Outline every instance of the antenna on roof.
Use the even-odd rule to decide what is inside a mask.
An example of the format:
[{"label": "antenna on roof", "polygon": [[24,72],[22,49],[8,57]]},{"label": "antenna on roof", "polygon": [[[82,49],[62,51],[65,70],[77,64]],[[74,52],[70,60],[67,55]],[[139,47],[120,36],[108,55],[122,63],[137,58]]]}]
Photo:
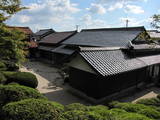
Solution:
[{"label": "antenna on roof", "polygon": [[130,20],[126,19],[126,27],[128,27],[129,21]]},{"label": "antenna on roof", "polygon": [[76,25],[76,27],[77,33],[79,30],[79,26],[81,25]]}]

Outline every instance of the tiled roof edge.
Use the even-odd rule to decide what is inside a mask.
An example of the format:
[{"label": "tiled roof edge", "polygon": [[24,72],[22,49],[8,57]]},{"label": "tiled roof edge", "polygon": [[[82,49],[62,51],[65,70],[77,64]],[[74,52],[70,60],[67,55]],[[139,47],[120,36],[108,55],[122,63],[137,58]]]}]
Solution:
[{"label": "tiled roof edge", "polygon": [[82,29],[81,32],[90,31],[99,31],[112,30],[124,30],[128,29],[129,30],[136,29],[140,29],[145,30],[145,27],[143,26],[140,26],[136,27],[126,27],[112,28],[104,28],[90,29]]}]

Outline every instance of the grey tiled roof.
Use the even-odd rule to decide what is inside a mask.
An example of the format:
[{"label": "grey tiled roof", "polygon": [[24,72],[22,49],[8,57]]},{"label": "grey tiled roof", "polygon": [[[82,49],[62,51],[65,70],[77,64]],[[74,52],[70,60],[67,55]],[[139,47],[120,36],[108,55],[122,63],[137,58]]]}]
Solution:
[{"label": "grey tiled roof", "polygon": [[52,52],[57,53],[69,55],[73,54],[75,51],[75,50],[67,48],[66,45],[62,45],[58,47],[53,50],[52,51]]},{"label": "grey tiled roof", "polygon": [[78,32],[74,31],[68,31],[66,32],[55,32],[48,35],[42,38],[40,42],[38,43],[43,44],[56,44],[61,42],[67,39]]},{"label": "grey tiled roof", "polygon": [[160,62],[160,55],[151,55],[153,56],[140,57],[138,59],[144,62],[148,65],[150,65],[159,64]]},{"label": "grey tiled roof", "polygon": [[38,49],[41,50],[50,51],[50,52],[56,47],[44,46],[38,46]]},{"label": "grey tiled roof", "polygon": [[79,33],[78,33],[72,37],[63,42],[63,44],[75,45],[86,46],[91,46],[112,47],[126,47],[126,46],[128,43],[128,41],[131,41],[135,39],[141,32],[145,30],[144,27],[137,27],[133,28],[122,28],[100,29],[83,30]]},{"label": "grey tiled roof", "polygon": [[112,75],[124,72],[129,71],[140,68],[144,67],[147,65],[144,62],[135,58],[130,58],[124,54],[121,50],[116,50],[112,51],[86,51],[80,52],[80,54],[92,67],[102,75],[105,76]]},{"label": "grey tiled roof", "polygon": [[149,30],[147,31],[151,38],[159,38],[160,40],[160,32],[156,30]]},{"label": "grey tiled roof", "polygon": [[35,35],[40,36],[45,34],[49,32],[56,32],[52,29],[41,29],[43,30],[39,30],[39,31],[35,33]]}]

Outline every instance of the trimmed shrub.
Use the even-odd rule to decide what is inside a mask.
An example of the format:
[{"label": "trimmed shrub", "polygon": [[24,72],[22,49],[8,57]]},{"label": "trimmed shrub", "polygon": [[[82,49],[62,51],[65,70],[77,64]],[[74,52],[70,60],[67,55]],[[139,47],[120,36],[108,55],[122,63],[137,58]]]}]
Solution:
[{"label": "trimmed shrub", "polygon": [[2,105],[7,104],[7,103],[21,100],[31,98],[42,99],[46,99],[46,97],[45,97],[41,94],[35,89],[32,88],[19,85],[0,85],[0,104]]},{"label": "trimmed shrub", "polygon": [[152,106],[160,107],[160,99],[158,98],[150,98],[148,99],[142,99],[137,101],[136,103],[141,104]]},{"label": "trimmed shrub", "polygon": [[119,102],[112,104],[114,108],[119,108],[124,110],[128,112],[131,112],[141,114],[146,116],[152,119],[160,119],[160,112],[159,112],[155,109],[149,106],[146,106],[142,104],[138,104],[126,103],[117,103]]},{"label": "trimmed shrub", "polygon": [[45,100],[39,99],[25,99],[27,100],[22,100],[17,102],[13,102],[6,105],[2,107],[3,114],[3,118],[6,118],[3,120],[59,120],[60,113],[61,109],[59,109],[59,104],[57,108],[57,102],[56,105],[54,105],[55,103]]},{"label": "trimmed shrub", "polygon": [[116,120],[154,120],[152,119],[151,119],[143,115],[134,113],[124,113],[126,114],[122,114],[118,116],[116,116]]},{"label": "trimmed shrub", "polygon": [[115,108],[114,108],[110,110],[111,115],[115,117],[115,120],[153,120],[149,118],[144,115],[139,114],[135,113],[131,113],[124,111],[126,110]]},{"label": "trimmed shrub", "polygon": [[107,111],[108,109],[108,107],[103,105],[98,105],[96,106],[88,106],[88,111]]},{"label": "trimmed shrub", "polygon": [[[90,120],[88,114],[84,111],[77,110],[73,110],[71,111],[67,111],[61,114],[60,120]],[[93,120],[94,120],[94,119],[93,118]]]},{"label": "trimmed shrub", "polygon": [[88,111],[88,107],[82,104],[78,103],[74,103],[72,104],[66,105],[65,107],[65,111],[71,111],[75,110],[82,111]]},{"label": "trimmed shrub", "polygon": [[3,74],[1,72],[0,75],[0,84],[4,84],[8,81],[7,80]]},{"label": "trimmed shrub", "polygon": [[8,71],[4,71],[2,72],[4,76],[8,79],[11,79],[14,73],[15,74],[17,72]]},{"label": "trimmed shrub", "polygon": [[157,98],[160,99],[160,94],[159,95],[158,93]]},{"label": "trimmed shrub", "polygon": [[8,83],[15,82],[19,83],[21,85],[28,86],[29,87],[36,88],[38,84],[38,81],[35,75],[31,73],[27,72],[3,72],[7,79],[7,81]]},{"label": "trimmed shrub", "polygon": [[8,69],[7,68],[5,64],[5,62],[4,64],[1,60],[0,63],[0,71],[4,71]]},{"label": "trimmed shrub", "polygon": [[59,120],[118,120],[115,116],[111,114],[111,111],[107,110],[99,110],[97,109],[93,110],[92,108],[92,111],[85,111],[77,110],[67,111],[61,114],[61,119]]},{"label": "trimmed shrub", "polygon": [[6,65],[7,71],[17,71],[19,69],[19,65],[14,62],[10,61],[4,61],[5,65]]}]

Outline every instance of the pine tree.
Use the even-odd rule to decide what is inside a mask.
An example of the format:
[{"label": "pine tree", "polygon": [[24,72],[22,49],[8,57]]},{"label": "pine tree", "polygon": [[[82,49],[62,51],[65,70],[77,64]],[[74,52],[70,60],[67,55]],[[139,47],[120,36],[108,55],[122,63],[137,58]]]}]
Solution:
[{"label": "pine tree", "polygon": [[25,37],[24,33],[21,32],[17,30],[13,30],[8,29],[6,24],[4,22],[10,18],[11,16],[20,11],[26,8],[22,7],[21,6],[21,1],[19,0],[0,0],[0,59],[3,60],[13,62],[17,64],[18,64],[22,63],[25,59],[25,53],[24,49],[26,45],[26,43],[24,41]]}]

